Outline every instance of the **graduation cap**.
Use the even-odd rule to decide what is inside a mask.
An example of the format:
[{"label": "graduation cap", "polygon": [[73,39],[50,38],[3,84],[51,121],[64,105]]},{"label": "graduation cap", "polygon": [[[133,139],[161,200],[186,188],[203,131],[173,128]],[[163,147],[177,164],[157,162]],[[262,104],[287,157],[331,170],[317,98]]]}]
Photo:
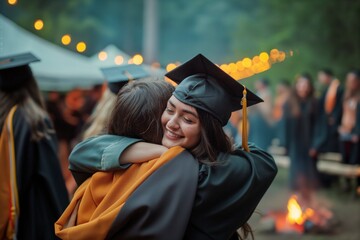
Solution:
[{"label": "graduation cap", "polygon": [[129,64],[120,66],[115,67],[103,68],[100,70],[104,73],[105,78],[108,82],[108,86],[111,91],[115,94],[117,94],[121,88],[125,85],[130,81],[135,80],[142,78],[149,77],[150,75],[141,65]]},{"label": "graduation cap", "polygon": [[11,91],[21,88],[28,79],[33,77],[32,72],[29,66],[31,62],[41,61],[31,53],[21,53],[23,54],[12,55],[10,56],[0,57],[0,90]]},{"label": "graduation cap", "polygon": [[[184,103],[203,110],[209,113],[221,122],[222,126],[226,125],[230,117],[232,112],[243,108],[244,119],[246,119],[246,107],[253,105],[264,101],[239,83],[229,75],[223,71],[203,55],[199,54],[192,59],[164,75],[179,84],[173,94],[177,99]],[[247,144],[247,126],[243,126],[243,144]],[[243,145],[246,151],[247,150],[247,146]]]}]

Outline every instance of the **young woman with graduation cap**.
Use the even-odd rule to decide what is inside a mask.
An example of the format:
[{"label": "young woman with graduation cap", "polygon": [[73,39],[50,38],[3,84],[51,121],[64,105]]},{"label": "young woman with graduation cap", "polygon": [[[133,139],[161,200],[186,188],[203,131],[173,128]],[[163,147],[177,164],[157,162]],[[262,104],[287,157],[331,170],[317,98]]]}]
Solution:
[{"label": "young woman with graduation cap", "polygon": [[[161,123],[163,130],[162,144],[166,147],[173,147],[164,154],[180,146],[188,149],[197,160],[196,175],[196,182],[188,185],[188,199],[192,199],[192,207],[182,203],[174,204],[170,200],[161,208],[166,212],[187,212],[191,210],[186,229],[181,233],[172,236],[172,230],[178,228],[176,224],[170,224],[177,219],[170,219],[168,228],[157,228],[160,223],[165,221],[164,212],[151,211],[151,207],[154,203],[148,195],[160,197],[159,202],[173,195],[173,191],[192,175],[188,174],[176,179],[175,183],[167,188],[170,194],[162,194],[163,184],[169,181],[173,183],[177,170],[164,175],[152,184],[147,184],[146,189],[151,192],[147,195],[138,195],[135,202],[127,201],[123,207],[127,207],[127,212],[120,211],[118,216],[112,224],[111,229],[117,228],[121,230],[124,221],[139,223],[128,228],[119,235],[107,235],[107,238],[140,239],[145,236],[155,239],[237,239],[237,229],[243,226],[246,233],[250,231],[246,224],[258,203],[276,175],[277,169],[272,157],[265,152],[252,145],[248,146],[245,138],[243,142],[243,148],[238,148],[233,152],[228,139],[222,129],[229,119],[231,112],[241,109],[242,105],[251,105],[262,101],[258,97],[246,89],[202,55],[198,55],[186,63],[165,75],[179,84],[169,100],[161,118]],[[108,171],[127,168],[129,163],[140,163],[157,157],[154,144],[141,142],[141,140],[112,135],[105,135],[88,139],[75,147],[70,157],[70,168],[75,176],[81,173],[90,175],[97,170]],[[124,117],[113,113],[117,118],[112,119],[114,125]],[[59,219],[57,224],[66,225],[68,219]],[[143,228],[152,233],[157,232],[156,238],[152,235],[147,235]],[[126,215],[131,213],[138,213],[129,219]],[[157,169],[156,173],[169,165],[165,164],[163,168]],[[118,132],[112,132],[110,127],[109,134],[118,134]],[[160,153],[164,146],[158,146]],[[69,233],[71,229],[61,228]],[[113,234],[117,230],[108,231]],[[125,173],[130,170],[121,170]],[[193,194],[194,183],[196,188]]]},{"label": "young woman with graduation cap", "polygon": [[47,114],[38,88],[29,65],[32,62],[39,61],[31,52],[0,58],[0,168],[2,172],[0,176],[0,239],[55,239],[53,224],[67,206],[68,202],[68,196],[57,156],[57,149],[54,131]]}]

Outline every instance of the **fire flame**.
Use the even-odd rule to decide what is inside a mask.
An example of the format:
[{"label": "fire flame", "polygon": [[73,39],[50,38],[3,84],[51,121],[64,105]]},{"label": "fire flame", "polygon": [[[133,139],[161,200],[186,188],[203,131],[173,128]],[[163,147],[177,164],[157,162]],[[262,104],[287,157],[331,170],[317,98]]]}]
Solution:
[{"label": "fire flame", "polygon": [[310,208],[306,208],[304,212],[303,211],[298,202],[297,199],[296,195],[293,195],[289,200],[287,206],[288,212],[286,217],[287,221],[291,224],[296,224],[301,225],[308,219],[314,215],[314,210]]}]

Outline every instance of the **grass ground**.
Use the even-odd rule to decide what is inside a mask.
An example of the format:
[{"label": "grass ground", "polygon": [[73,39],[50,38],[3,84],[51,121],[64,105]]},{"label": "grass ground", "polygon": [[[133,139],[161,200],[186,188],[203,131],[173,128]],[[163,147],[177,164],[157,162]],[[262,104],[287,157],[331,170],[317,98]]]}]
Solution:
[{"label": "grass ground", "polygon": [[254,213],[249,222],[254,231],[255,237],[256,240],[288,240],[292,239],[311,240],[360,240],[360,198],[355,198],[353,194],[341,192],[337,186],[330,189],[321,190],[317,193],[317,197],[327,202],[330,206],[336,217],[341,222],[337,228],[335,233],[331,235],[308,234],[300,235],[293,235],[285,234],[281,235],[277,234],[271,234],[260,231],[261,226],[260,221],[262,215],[271,210],[285,210],[286,208],[287,201],[290,195],[287,186],[287,169],[279,169],[279,173],[270,188],[261,201],[257,209],[258,213]]}]

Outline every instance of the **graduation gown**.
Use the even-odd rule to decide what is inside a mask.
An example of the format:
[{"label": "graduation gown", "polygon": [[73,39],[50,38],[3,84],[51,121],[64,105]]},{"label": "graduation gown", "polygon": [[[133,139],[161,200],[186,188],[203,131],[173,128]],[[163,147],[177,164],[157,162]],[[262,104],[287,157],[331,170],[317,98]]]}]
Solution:
[{"label": "graduation gown", "polygon": [[339,152],[339,139],[338,128],[341,123],[342,109],[342,105],[343,91],[340,85],[337,89],[335,98],[335,105],[330,113],[325,112],[326,98],[327,94],[329,90],[329,87],[327,87],[320,97],[317,110],[318,114],[314,131],[315,132],[314,136],[312,140],[312,147],[319,152]]},{"label": "graduation gown", "polygon": [[[36,240],[43,239],[56,239],[53,226],[54,223],[65,209],[69,201],[67,192],[57,156],[56,139],[53,134],[48,138],[43,138],[38,141],[31,140],[31,129],[29,125],[26,121],[24,111],[18,108],[14,114],[13,123],[13,129],[15,152],[17,186],[20,210],[17,228],[17,239],[32,239]],[[1,157],[1,161],[6,160]]]},{"label": "graduation gown", "polygon": [[[248,220],[266,191],[270,185],[276,174],[277,168],[273,159],[269,154],[250,144],[250,153],[239,150],[232,155],[221,153],[218,157],[218,163],[214,166],[200,164],[197,170],[199,179],[197,183],[195,197],[191,214],[185,234],[183,239],[229,239],[236,236],[236,230],[244,224]],[[80,183],[94,172],[99,170],[106,171],[119,169],[129,167],[128,165],[120,165],[118,160],[124,150],[131,145],[141,140],[112,135],[104,135],[87,139],[76,146],[70,156],[70,169],[73,173],[76,180]],[[157,186],[149,186],[155,189]],[[166,179],[171,176],[165,176]]]},{"label": "graduation gown", "polygon": [[311,140],[313,139],[314,129],[314,124],[316,121],[316,109],[317,104],[315,100],[300,101],[300,112],[299,116],[293,116],[289,104],[286,104],[285,110],[285,114],[287,134],[287,141],[286,146],[290,160],[290,173],[289,171],[290,188],[294,190],[298,190],[301,188],[313,188],[319,185],[318,173],[316,167],[316,161],[309,156],[309,152],[311,145]]},{"label": "graduation gown", "polygon": [[114,172],[97,172],[80,186],[76,192],[69,206],[55,225],[56,233],[61,239],[158,239],[182,239],[185,230],[190,216],[195,194],[197,179],[197,171],[198,163],[190,154],[180,147],[171,148],[159,158],[142,164],[134,164],[127,169]]}]

